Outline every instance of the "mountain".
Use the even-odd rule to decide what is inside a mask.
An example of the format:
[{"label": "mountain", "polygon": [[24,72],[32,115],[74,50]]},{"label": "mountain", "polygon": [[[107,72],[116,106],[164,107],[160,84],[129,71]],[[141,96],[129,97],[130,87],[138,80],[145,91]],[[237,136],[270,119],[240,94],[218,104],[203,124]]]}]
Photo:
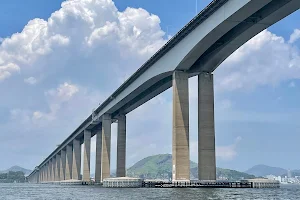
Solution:
[{"label": "mountain", "polygon": [[17,172],[21,171],[22,172],[26,175],[29,175],[30,174],[32,170],[26,169],[19,166],[13,166],[8,169],[3,171],[0,171],[0,173],[8,173],[9,171],[13,172]]},{"label": "mountain", "polygon": [[251,168],[246,171],[245,172],[245,173],[252,174],[256,176],[264,176],[271,175],[280,176],[287,173],[287,170],[282,168],[276,167],[272,167],[265,165],[257,165]]},{"label": "mountain", "polygon": [[[139,161],[127,170],[127,175],[130,177],[138,177],[150,179],[171,179],[172,173],[172,155],[170,154],[160,154],[158,155],[150,156],[143,159]],[[227,169],[217,168],[217,177],[228,180],[239,180],[245,178],[255,178],[255,176],[233,170]],[[191,179],[197,179],[198,175],[198,167],[196,162],[190,161],[191,173]]]}]

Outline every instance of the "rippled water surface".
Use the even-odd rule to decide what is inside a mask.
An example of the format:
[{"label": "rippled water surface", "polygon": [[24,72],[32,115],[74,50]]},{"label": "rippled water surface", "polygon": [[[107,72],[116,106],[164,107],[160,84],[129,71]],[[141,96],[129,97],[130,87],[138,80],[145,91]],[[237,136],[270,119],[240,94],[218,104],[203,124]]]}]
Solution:
[{"label": "rippled water surface", "polygon": [[204,189],[151,189],[147,188],[131,189],[118,189],[102,188],[94,186],[70,186],[48,185],[17,184],[0,184],[0,200],[32,200],[30,199],[39,200],[47,199],[60,200],[91,200],[108,199],[112,200],[119,199],[139,200],[146,199],[181,199],[188,199],[193,200],[197,199],[206,200],[229,200],[233,199],[237,200],[252,199],[268,200],[272,199],[281,200],[300,200],[300,185],[285,185],[278,189]]}]

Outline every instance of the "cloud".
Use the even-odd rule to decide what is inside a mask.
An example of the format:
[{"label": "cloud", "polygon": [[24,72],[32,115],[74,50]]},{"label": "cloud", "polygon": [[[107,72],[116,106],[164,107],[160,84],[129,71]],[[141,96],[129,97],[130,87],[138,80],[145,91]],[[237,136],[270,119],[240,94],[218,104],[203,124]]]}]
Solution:
[{"label": "cloud", "polygon": [[234,159],[238,154],[236,150],[236,149],[238,145],[242,139],[240,136],[236,138],[233,144],[226,146],[217,146],[216,149],[216,157],[222,160],[229,161]]},{"label": "cloud", "polygon": [[30,85],[35,85],[37,83],[37,79],[33,77],[29,77],[29,78],[24,79],[24,82]]},{"label": "cloud", "polygon": [[289,43],[293,43],[297,41],[300,37],[300,30],[299,29],[295,29],[293,33],[291,34],[290,38]]},{"label": "cloud", "polygon": [[287,80],[300,78],[300,50],[295,46],[285,41],[284,38],[276,35],[267,30],[265,30],[241,47],[226,60],[215,72],[215,86],[217,91],[227,91],[251,89],[261,86],[268,85],[275,86]]},{"label": "cloud", "polygon": [[16,64],[12,63],[6,63],[1,60],[1,56],[0,58],[0,81],[1,81],[8,78],[12,75],[12,73],[18,72],[20,71],[20,67]]},{"label": "cloud", "polygon": [[66,82],[63,84],[59,85],[59,87],[55,89],[52,89],[46,92],[45,91],[45,95],[51,98],[51,100],[59,103],[69,101],[75,94],[79,92],[79,88],[75,85],[70,84]]},{"label": "cloud", "polygon": [[[63,69],[68,64],[74,63],[83,65],[82,60],[91,58],[90,62],[98,61],[108,66],[117,66],[119,60],[128,60],[128,66],[126,67],[136,67],[157,51],[166,41],[163,38],[165,33],[161,30],[159,17],[149,13],[143,9],[127,8],[124,12],[119,12],[115,6],[112,0],[97,0],[93,1],[87,0],[69,0],[62,3],[62,8],[53,13],[47,21],[40,19],[34,19],[29,22],[20,33],[15,33],[10,37],[4,39],[0,47],[0,76],[3,80],[9,78],[16,70],[2,69],[1,65],[5,66],[9,64],[14,65],[19,71],[38,70],[46,70]],[[134,57],[137,65],[129,66],[134,61],[129,60]],[[90,66],[85,67],[91,68],[95,63]]]}]

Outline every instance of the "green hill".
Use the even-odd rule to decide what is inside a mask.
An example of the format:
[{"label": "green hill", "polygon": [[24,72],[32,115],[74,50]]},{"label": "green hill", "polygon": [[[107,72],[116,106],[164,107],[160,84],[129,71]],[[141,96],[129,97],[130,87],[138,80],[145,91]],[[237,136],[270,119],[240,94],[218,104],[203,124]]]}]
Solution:
[{"label": "green hill", "polygon": [[[150,179],[170,179],[172,174],[172,155],[170,154],[160,154],[158,155],[150,156],[143,159],[139,161],[127,170],[127,175],[130,177],[138,177]],[[218,168],[217,169],[217,177],[230,180],[239,180],[243,178],[255,178],[255,176],[233,170]],[[197,179],[198,175],[198,172],[197,163],[190,161],[191,173],[191,179]]]}]

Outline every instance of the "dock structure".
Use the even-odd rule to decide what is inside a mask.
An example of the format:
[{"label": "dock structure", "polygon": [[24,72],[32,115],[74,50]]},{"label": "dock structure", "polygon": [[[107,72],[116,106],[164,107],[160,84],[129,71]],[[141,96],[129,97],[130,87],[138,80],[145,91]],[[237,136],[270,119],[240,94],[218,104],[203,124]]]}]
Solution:
[{"label": "dock structure", "polygon": [[239,181],[208,181],[210,180],[204,181],[195,180],[187,181],[173,181],[151,180],[145,180],[141,178],[123,177],[117,177],[113,178],[108,178],[104,179],[101,185],[94,181],[88,182],[80,180],[69,180],[59,181],[45,182],[41,182],[41,184],[68,185],[99,185],[100,187],[111,188],[280,188],[280,182],[278,181],[265,179],[261,178],[255,179],[246,179]]},{"label": "dock structure", "polygon": [[258,179],[249,179],[241,180],[241,182],[246,183],[250,183],[252,184],[252,188],[279,188],[280,186],[280,182],[276,180],[272,180],[260,178],[256,178]]}]

